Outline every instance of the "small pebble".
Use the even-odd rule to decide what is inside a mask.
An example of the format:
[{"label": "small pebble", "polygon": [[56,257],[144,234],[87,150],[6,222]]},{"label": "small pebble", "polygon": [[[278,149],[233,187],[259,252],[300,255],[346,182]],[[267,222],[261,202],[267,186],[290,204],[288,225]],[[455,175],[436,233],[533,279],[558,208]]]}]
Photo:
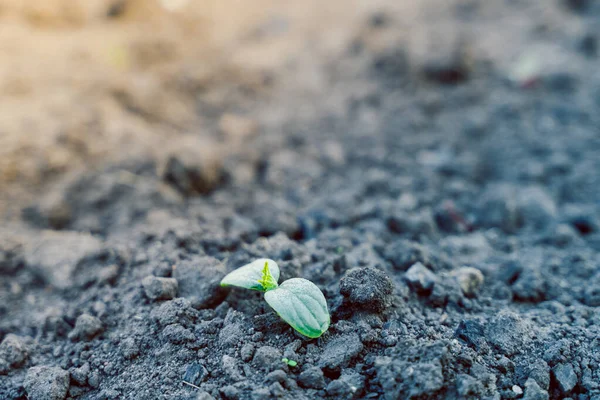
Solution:
[{"label": "small pebble", "polygon": [[456,279],[460,286],[463,293],[467,296],[474,296],[478,292],[484,281],[484,277],[482,273],[478,269],[471,267],[462,267],[457,270],[452,272],[452,276]]},{"label": "small pebble", "polygon": [[513,392],[518,395],[524,394],[523,393],[523,391],[521,387],[517,385],[513,385],[512,388]]},{"label": "small pebble", "polygon": [[103,331],[103,325],[101,321],[97,318],[91,315],[87,314],[81,314],[77,319],[75,324],[75,328],[69,333],[68,338],[74,341],[77,340],[90,340],[92,339]]},{"label": "small pebble", "polygon": [[428,295],[433,288],[437,280],[437,276],[420,262],[417,262],[411,266],[405,274],[405,279],[414,291],[421,295]]},{"label": "small pebble", "polygon": [[176,296],[177,292],[178,284],[177,280],[173,278],[168,278],[156,277],[151,275],[143,279],[142,284],[144,292],[149,299],[154,300],[168,300],[172,299]]}]

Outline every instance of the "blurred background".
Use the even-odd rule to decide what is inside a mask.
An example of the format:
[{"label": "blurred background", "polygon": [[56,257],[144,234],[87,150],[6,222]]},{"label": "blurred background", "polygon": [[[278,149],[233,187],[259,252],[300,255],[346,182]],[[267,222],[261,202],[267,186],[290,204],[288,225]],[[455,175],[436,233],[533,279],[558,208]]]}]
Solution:
[{"label": "blurred background", "polygon": [[[580,18],[580,12],[589,2],[560,0],[549,5],[522,1],[483,2],[472,0],[452,1],[348,1],[338,2],[267,0],[0,0],[0,206],[4,215],[17,216],[19,208],[49,184],[71,172],[142,157],[160,160],[176,146],[212,153],[240,150],[246,137],[279,130],[290,119],[310,116],[326,107],[333,116],[349,98],[372,94],[374,82],[360,75],[365,63],[379,63],[383,69],[408,68],[448,84],[462,81],[467,75],[495,73],[523,88],[544,75],[557,85],[568,85],[573,74],[594,74],[593,62],[571,62],[573,53],[596,54],[596,39],[592,22]],[[353,51],[361,56],[347,63],[340,60]],[[353,88],[333,90],[340,81]]]},{"label": "blurred background", "polygon": [[[159,156],[174,137],[189,136],[217,139],[225,131],[236,134],[259,131],[260,117],[270,113],[257,105],[258,98],[265,100],[276,87],[302,87],[303,93],[320,92],[321,77],[310,57],[318,53],[330,59],[345,48],[367,17],[384,3],[399,8],[391,2],[344,2],[344,6],[313,1],[164,0],[0,0],[0,187],[3,211],[15,216],[14,201],[31,198],[47,184],[72,171],[139,157]],[[202,143],[203,148],[217,145]]]}]

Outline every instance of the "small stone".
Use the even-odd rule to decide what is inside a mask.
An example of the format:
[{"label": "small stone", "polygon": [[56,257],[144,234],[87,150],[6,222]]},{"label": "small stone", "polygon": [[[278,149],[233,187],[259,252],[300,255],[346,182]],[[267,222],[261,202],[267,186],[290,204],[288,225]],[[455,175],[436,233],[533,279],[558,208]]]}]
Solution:
[{"label": "small stone", "polygon": [[140,351],[139,347],[134,338],[128,337],[121,341],[120,345],[120,349],[122,354],[125,358],[130,360],[135,358],[139,355]]},{"label": "small stone", "polygon": [[167,278],[157,277],[150,275],[152,276],[148,276],[142,280],[142,285],[144,289],[144,292],[150,300],[170,300],[176,297],[177,292],[178,284],[177,280],[173,278]]},{"label": "small stone", "polygon": [[534,379],[539,386],[539,387],[545,390],[549,390],[550,380],[550,368],[545,361],[540,359],[534,362],[530,369],[528,379]]},{"label": "small stone", "polygon": [[253,359],[253,363],[257,368],[267,370],[273,370],[278,368],[281,363],[281,359],[283,355],[281,351],[275,347],[267,346],[262,346],[256,350]]},{"label": "small stone", "polygon": [[301,387],[305,388],[316,389],[321,389],[325,388],[325,381],[323,371],[317,367],[313,366],[304,370],[298,377],[298,383]]},{"label": "small stone", "polygon": [[240,351],[240,355],[242,360],[246,362],[248,362],[253,359],[252,358],[254,354],[254,349],[255,351],[254,345],[251,343],[247,343],[242,346],[242,347]]},{"label": "small stone", "polygon": [[30,399],[43,400],[64,400],[67,394],[70,384],[70,377],[68,372],[58,367],[42,366],[36,366],[29,369],[25,378],[23,385]]},{"label": "small stone", "polygon": [[521,387],[517,385],[513,385],[512,387],[512,391],[517,395],[519,395],[523,394],[523,391]]},{"label": "small stone", "polygon": [[335,370],[345,366],[363,350],[363,345],[357,333],[350,333],[333,339],[326,344],[319,360],[319,367]]},{"label": "small stone", "polygon": [[408,283],[411,288],[420,295],[426,295],[430,294],[437,280],[437,276],[423,265],[420,261],[411,266],[405,274],[404,278]]},{"label": "small stone", "polygon": [[462,267],[457,270],[452,272],[451,276],[453,276],[458,282],[464,294],[469,297],[474,296],[478,292],[484,281],[484,277],[482,273],[478,269],[470,267]]},{"label": "small stone", "polygon": [[578,381],[578,378],[574,370],[572,365],[569,363],[561,363],[554,367],[552,371],[553,375],[557,382],[562,393],[567,393],[571,391],[576,385]]},{"label": "small stone", "polygon": [[549,400],[549,395],[547,391],[540,388],[540,387],[534,379],[529,378],[525,384],[525,389],[524,393],[523,400]]},{"label": "small stone", "polygon": [[340,292],[345,298],[347,302],[355,308],[364,309],[373,312],[381,312],[391,305],[393,289],[393,284],[390,278],[384,272],[374,268],[354,268],[346,272],[346,273],[340,281]]},{"label": "small stone", "polygon": [[510,313],[503,313],[497,316],[492,317],[485,327],[485,334],[488,341],[490,343],[496,347],[506,355],[509,356],[519,352],[525,340],[525,330],[522,321],[517,315]]},{"label": "small stone", "polygon": [[464,341],[468,345],[473,347],[477,350],[481,348],[486,342],[484,334],[484,328],[482,324],[475,320],[462,320],[456,330],[454,335],[460,340]]},{"label": "small stone", "polygon": [[101,333],[104,329],[101,321],[97,318],[91,315],[87,314],[81,314],[77,319],[75,324],[75,328],[69,333],[68,338],[74,341],[79,340],[90,340]]},{"label": "small stone", "polygon": [[166,326],[161,333],[162,338],[174,344],[182,344],[187,342],[191,342],[195,340],[194,334],[188,329],[187,329],[180,324],[172,324]]},{"label": "small stone", "polygon": [[0,344],[0,360],[4,360],[9,367],[16,368],[20,367],[24,364],[28,357],[28,353],[27,348],[22,338],[13,334],[8,334],[3,340]]},{"label": "small stone", "polygon": [[92,371],[88,377],[88,385],[93,388],[98,388],[100,385],[102,379],[98,371]]},{"label": "small stone", "polygon": [[188,365],[186,369],[185,373],[183,377],[183,381],[190,383],[194,385],[199,386],[208,376],[208,372],[206,368],[202,365],[195,362]]},{"label": "small stone", "polygon": [[78,368],[73,368],[69,370],[70,375],[73,382],[80,386],[84,386],[87,384],[88,376],[90,373],[90,363],[85,363],[84,365]]}]

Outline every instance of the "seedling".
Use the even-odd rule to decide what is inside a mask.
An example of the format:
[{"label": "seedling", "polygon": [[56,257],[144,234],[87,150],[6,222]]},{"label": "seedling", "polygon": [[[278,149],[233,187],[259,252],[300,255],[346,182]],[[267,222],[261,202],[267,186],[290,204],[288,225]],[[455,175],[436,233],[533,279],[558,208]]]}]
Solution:
[{"label": "seedling", "polygon": [[280,360],[286,364],[291,367],[295,367],[297,366],[297,362],[293,360],[289,360],[288,358],[282,358],[282,360]]},{"label": "seedling", "polygon": [[292,278],[278,285],[280,271],[277,263],[269,259],[259,259],[237,269],[225,276],[221,282],[221,286],[235,286],[264,292],[264,297],[267,302],[277,313],[280,317],[299,333],[310,338],[318,338],[327,330],[330,324],[330,318],[325,297],[318,287],[308,280],[301,278]]}]

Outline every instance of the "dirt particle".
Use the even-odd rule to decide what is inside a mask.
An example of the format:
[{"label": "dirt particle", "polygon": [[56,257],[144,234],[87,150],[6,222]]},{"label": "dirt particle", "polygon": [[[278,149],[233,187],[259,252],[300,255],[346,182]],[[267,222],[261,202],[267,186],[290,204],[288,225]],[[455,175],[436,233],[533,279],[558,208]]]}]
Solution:
[{"label": "dirt particle", "polygon": [[384,271],[373,268],[355,268],[348,271],[340,281],[340,293],[344,296],[350,307],[358,308],[377,313],[382,312],[391,305],[392,300],[393,284],[391,280]]},{"label": "dirt particle", "polygon": [[436,275],[427,268],[420,262],[417,262],[410,267],[405,274],[404,278],[412,289],[420,295],[426,296],[431,293],[432,290],[438,279]]},{"label": "dirt particle", "polygon": [[529,378],[525,384],[525,392],[523,399],[526,400],[549,400],[549,395],[547,391],[542,389],[537,383],[534,379]]},{"label": "dirt particle", "polygon": [[78,368],[70,368],[69,372],[71,379],[74,383],[80,386],[85,386],[87,383],[88,377],[90,373],[90,363],[86,363]]},{"label": "dirt particle", "polygon": [[457,280],[464,294],[471,297],[475,295],[483,284],[484,280],[484,277],[480,270],[472,267],[462,267],[457,270],[452,272],[451,275],[453,277]]},{"label": "dirt particle", "polygon": [[348,365],[363,349],[363,345],[357,333],[350,333],[345,335],[334,338],[326,344],[322,354],[320,356],[318,365],[329,370],[337,370]]},{"label": "dirt particle", "polygon": [[503,313],[497,316],[492,317],[485,327],[485,333],[487,340],[505,354],[509,356],[519,352],[526,339],[526,330],[523,322],[517,315],[510,313]]},{"label": "dirt particle", "polygon": [[455,337],[456,337],[464,342],[468,345],[473,347],[478,351],[486,342],[484,334],[484,328],[482,324],[477,321],[473,320],[462,320],[454,333]]},{"label": "dirt particle", "polygon": [[84,340],[88,341],[91,340],[98,335],[105,329],[102,323],[98,318],[93,316],[89,314],[82,314],[77,318],[74,329],[70,332],[68,336],[71,340],[75,341],[80,340]]},{"label": "dirt particle", "polygon": [[173,278],[167,278],[157,277],[150,275],[152,276],[148,276],[142,280],[142,284],[144,291],[145,295],[151,300],[170,300],[176,297],[178,286],[178,281]]},{"label": "dirt particle", "polygon": [[2,372],[2,360],[6,363],[7,367],[17,368],[23,365],[28,358],[28,351],[24,339],[13,334],[7,334],[0,344],[0,375]]},{"label": "dirt particle", "polygon": [[182,344],[196,340],[194,334],[188,329],[179,324],[172,324],[166,326],[161,333],[162,338],[167,341],[174,344]]},{"label": "dirt particle", "polygon": [[320,367],[310,366],[300,373],[298,377],[298,383],[301,387],[315,389],[321,389],[325,388],[325,381],[323,373]]},{"label": "dirt particle", "polygon": [[198,386],[205,380],[206,380],[208,376],[208,372],[206,368],[202,365],[198,363],[190,363],[186,368],[185,375],[184,373],[183,379],[184,381],[192,384]]},{"label": "dirt particle", "polygon": [[29,398],[38,400],[64,400],[68,391],[70,383],[69,384],[70,377],[68,372],[58,367],[44,366],[36,366],[29,369],[23,383]]},{"label": "dirt particle", "polygon": [[251,343],[247,343],[242,346],[242,347],[240,351],[240,355],[242,360],[246,362],[247,362],[251,361],[254,354],[254,349],[255,351],[254,345]]},{"label": "dirt particle", "polygon": [[270,346],[262,346],[256,350],[253,359],[252,364],[256,367],[260,369],[267,370],[275,370],[280,366],[283,355],[280,349]]},{"label": "dirt particle", "polygon": [[578,378],[574,370],[573,366],[569,363],[562,363],[555,366],[552,370],[552,375],[556,381],[562,393],[566,394],[572,391],[578,382]]}]

